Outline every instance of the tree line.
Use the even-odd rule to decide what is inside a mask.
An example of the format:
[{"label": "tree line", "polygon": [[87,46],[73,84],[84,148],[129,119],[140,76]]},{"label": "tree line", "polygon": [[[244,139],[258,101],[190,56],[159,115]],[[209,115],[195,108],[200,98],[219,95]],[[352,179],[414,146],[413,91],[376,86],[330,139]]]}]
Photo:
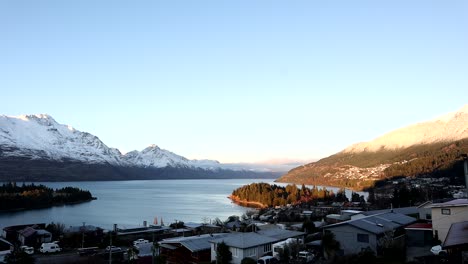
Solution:
[{"label": "tree line", "polygon": [[[341,189],[335,194],[332,190],[328,190],[325,188],[318,188],[316,185],[311,188],[306,187],[304,184],[299,188],[295,185],[291,184],[284,187],[275,184],[271,185],[267,183],[251,183],[253,184],[245,185],[232,191],[232,195],[241,200],[249,202],[257,202],[269,207],[274,206],[281,206],[289,204],[296,204],[315,201],[317,202],[321,201],[326,202],[347,202],[348,200],[345,194],[345,189]],[[358,194],[354,193],[352,201],[359,201],[364,200]]]},{"label": "tree line", "polygon": [[27,184],[18,185],[14,182],[9,182],[0,186],[0,210],[8,210],[27,209],[49,207],[60,204],[67,204],[88,201],[94,199],[89,191],[73,187],[66,187],[57,189],[53,189],[43,185]]}]

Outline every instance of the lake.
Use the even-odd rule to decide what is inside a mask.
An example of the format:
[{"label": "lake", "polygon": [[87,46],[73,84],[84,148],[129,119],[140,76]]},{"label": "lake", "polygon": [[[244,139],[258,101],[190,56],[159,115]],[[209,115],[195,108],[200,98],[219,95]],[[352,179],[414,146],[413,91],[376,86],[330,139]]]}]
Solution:
[{"label": "lake", "polygon": [[[79,204],[59,206],[49,208],[5,213],[0,213],[0,228],[12,225],[58,222],[63,223],[67,226],[76,226],[84,223],[110,229],[115,223],[120,227],[133,227],[142,226],[144,220],[151,224],[157,216],[159,223],[162,217],[165,225],[178,221],[199,223],[206,219],[213,219],[217,217],[223,221],[232,215],[241,215],[251,209],[234,204],[227,197],[235,189],[241,186],[255,182],[262,182],[273,183],[274,179],[209,179],[187,180],[154,180],[120,181],[68,182],[43,182],[34,184],[42,184],[55,189],[70,186],[76,187],[90,191],[97,200]],[[337,188],[327,188],[332,189],[336,192]],[[346,194],[350,197],[350,191]]]}]

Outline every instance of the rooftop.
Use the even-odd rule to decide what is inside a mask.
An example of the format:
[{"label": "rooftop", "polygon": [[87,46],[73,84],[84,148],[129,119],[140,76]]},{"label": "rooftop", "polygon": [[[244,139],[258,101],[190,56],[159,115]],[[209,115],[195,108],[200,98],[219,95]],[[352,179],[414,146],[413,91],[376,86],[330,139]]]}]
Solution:
[{"label": "rooftop", "polygon": [[432,224],[430,223],[415,223],[408,226],[404,228],[406,229],[411,230],[432,230]]},{"label": "rooftop", "polygon": [[[210,248],[210,242],[211,240],[224,237],[228,235],[230,235],[226,233],[221,233],[217,234],[206,234],[198,236],[182,237],[180,237],[165,239],[160,242],[161,246],[164,246],[170,244],[180,244],[188,249],[192,252],[196,252]],[[165,247],[168,248],[172,248],[170,247]]]},{"label": "rooftop", "polygon": [[464,222],[453,223],[450,228],[445,240],[442,244],[443,248],[453,247],[463,245],[468,245],[468,221],[464,221]]},{"label": "rooftop", "polygon": [[384,213],[389,213],[393,211],[393,212],[402,214],[407,215],[418,214],[418,207],[415,206],[411,207],[406,207],[396,208],[390,209],[392,208],[379,210],[368,211],[364,211],[361,213],[368,216],[370,215],[374,215]]},{"label": "rooftop", "polygon": [[277,239],[251,232],[247,233],[232,233],[228,234],[228,236],[216,239],[211,240],[208,242],[215,243],[219,243],[223,242],[227,245],[231,247],[239,248],[244,249],[248,248],[276,242]]},{"label": "rooftop", "polygon": [[344,225],[350,225],[356,228],[367,231],[371,233],[378,234],[404,226],[415,222],[416,220],[415,218],[407,216],[403,214],[394,212],[388,212],[369,216],[362,218],[347,221],[336,224],[329,225],[324,227],[326,229]]},{"label": "rooftop", "polygon": [[432,205],[433,208],[446,207],[453,207],[464,206],[468,206],[468,199],[464,198],[466,199],[455,199],[447,202],[441,203],[437,203]]}]

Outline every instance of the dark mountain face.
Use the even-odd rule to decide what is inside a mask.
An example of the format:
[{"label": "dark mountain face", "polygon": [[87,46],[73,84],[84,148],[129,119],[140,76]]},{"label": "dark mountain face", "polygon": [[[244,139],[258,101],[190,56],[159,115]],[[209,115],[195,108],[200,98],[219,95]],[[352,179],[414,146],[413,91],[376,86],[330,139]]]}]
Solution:
[{"label": "dark mountain face", "polygon": [[217,179],[240,178],[276,178],[280,176],[280,173],[266,172],[234,171],[228,170],[207,170],[200,168],[174,167],[155,168],[133,167],[118,166],[110,164],[99,163],[99,164],[86,163],[74,160],[65,160],[60,161],[44,159],[32,159],[25,157],[0,157],[0,181],[23,181],[27,182],[42,181],[91,181],[114,180],[183,179]]}]

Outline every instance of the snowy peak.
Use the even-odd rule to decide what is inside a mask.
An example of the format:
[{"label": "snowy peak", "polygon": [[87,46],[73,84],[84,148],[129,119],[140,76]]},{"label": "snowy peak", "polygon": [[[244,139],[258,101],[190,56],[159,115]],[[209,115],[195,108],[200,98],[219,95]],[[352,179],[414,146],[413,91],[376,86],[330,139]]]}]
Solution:
[{"label": "snowy peak", "polygon": [[450,113],[429,121],[412,125],[399,129],[393,131],[368,142],[358,143],[346,148],[343,152],[345,153],[354,152],[356,153],[366,151],[374,152],[380,150],[392,150],[406,148],[414,145],[425,144],[429,144],[441,142],[449,142],[458,140],[468,138],[468,105],[466,105],[456,112]]},{"label": "snowy peak", "polygon": [[167,150],[162,149],[155,145],[151,145],[141,151],[133,151],[124,155],[117,149],[108,147],[97,137],[89,133],[79,131],[70,126],[57,123],[50,115],[44,114],[38,114],[34,115],[23,115],[15,117],[0,115],[0,149],[3,156],[9,156],[24,157],[34,159],[48,159],[60,161],[66,159],[70,159],[90,163],[108,163],[114,165],[125,166],[148,167],[161,168],[169,166],[174,167],[189,167],[209,169],[214,170],[219,169],[221,165],[217,161],[205,160],[190,160]]},{"label": "snowy peak", "polygon": [[184,166],[188,166],[189,160],[183,157],[169,151],[161,149],[156,145],[151,145],[146,148],[141,151],[142,152],[134,151],[130,152],[124,155],[123,158],[127,163],[133,166],[146,167],[154,167],[159,168],[169,166],[176,167],[181,165]]},{"label": "snowy peak", "polygon": [[168,166],[175,167],[191,167],[209,169],[213,170],[220,169],[221,165],[218,161],[210,160],[190,160],[182,156],[176,154],[167,150],[162,149],[157,146],[153,144],[142,150],[141,152],[135,151],[130,152],[124,155],[124,160],[128,163],[134,166],[145,167],[153,167],[160,168]]},{"label": "snowy peak", "polygon": [[101,163],[120,164],[120,153],[118,150],[109,148],[97,137],[88,133],[76,130],[69,126],[62,125],[58,123],[50,116],[46,114],[40,114],[36,115],[23,115],[16,117],[0,116],[0,147],[6,148],[10,151],[4,151],[4,155],[28,157],[34,159],[51,159],[56,160],[71,159],[93,163]]}]

